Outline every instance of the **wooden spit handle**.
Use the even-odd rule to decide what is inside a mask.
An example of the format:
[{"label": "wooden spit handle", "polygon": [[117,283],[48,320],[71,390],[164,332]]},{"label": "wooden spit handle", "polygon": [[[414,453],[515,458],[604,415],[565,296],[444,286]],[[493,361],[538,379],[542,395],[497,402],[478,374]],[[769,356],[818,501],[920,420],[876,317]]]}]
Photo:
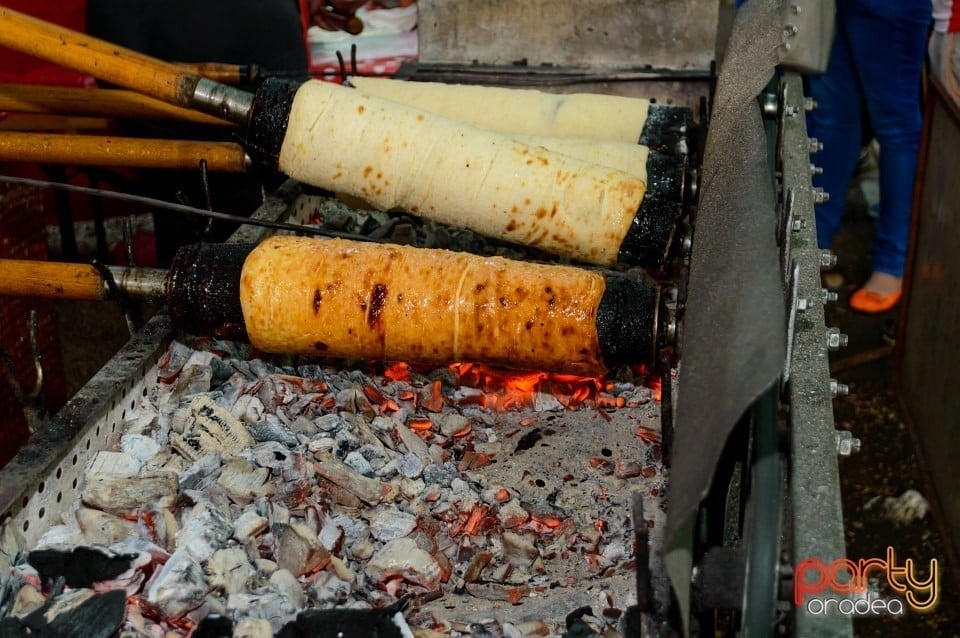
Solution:
[{"label": "wooden spit handle", "polygon": [[206,159],[208,170],[222,172],[245,172],[248,167],[247,157],[241,145],[228,142],[202,142],[175,140],[131,138],[98,136],[9,132],[0,132],[0,162],[23,162],[85,166],[115,166],[135,168],[182,169],[197,169],[201,159]]},{"label": "wooden spit handle", "polygon": [[195,87],[201,78],[196,74],[142,54],[30,16],[4,7],[0,7],[0,45],[70,68],[179,106],[190,107]]},{"label": "wooden spit handle", "polygon": [[8,259],[0,259],[0,295],[77,300],[105,300],[107,296],[101,275],[93,265],[84,264]]},{"label": "wooden spit handle", "polygon": [[177,120],[217,126],[230,125],[227,121],[195,111],[182,108],[127,90],[66,87],[20,84],[0,84],[0,112],[83,115],[120,118]]},{"label": "wooden spit handle", "polygon": [[177,66],[187,71],[220,83],[234,85],[252,81],[256,68],[249,65],[239,65],[223,63],[209,62],[189,63],[177,62]]}]

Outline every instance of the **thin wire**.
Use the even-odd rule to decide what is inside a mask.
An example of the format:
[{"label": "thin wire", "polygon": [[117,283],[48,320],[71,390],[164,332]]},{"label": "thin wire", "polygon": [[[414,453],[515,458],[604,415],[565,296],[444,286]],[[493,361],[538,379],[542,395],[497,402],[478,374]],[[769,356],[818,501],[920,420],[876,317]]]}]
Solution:
[{"label": "thin wire", "polygon": [[8,183],[61,190],[138,203],[170,210],[266,228],[295,232],[301,234],[323,236],[369,242],[384,243],[384,241],[360,235],[326,230],[315,227],[246,217],[217,212],[143,196],[50,181],[0,175],[0,183]]}]

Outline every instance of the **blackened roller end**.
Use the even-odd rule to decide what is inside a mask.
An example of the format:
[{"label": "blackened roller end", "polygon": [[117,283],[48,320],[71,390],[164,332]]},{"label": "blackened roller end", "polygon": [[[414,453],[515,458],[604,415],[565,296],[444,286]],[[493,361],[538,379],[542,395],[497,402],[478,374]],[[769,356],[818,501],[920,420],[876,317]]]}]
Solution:
[{"label": "blackened roller end", "polygon": [[681,156],[674,156],[651,152],[647,161],[647,188],[639,209],[620,247],[618,261],[623,264],[659,268],[667,258],[678,222],[683,211],[685,158]]},{"label": "blackened roller end", "polygon": [[690,108],[670,105],[651,104],[638,143],[648,147],[653,151],[670,154],[686,154],[688,151],[687,138],[694,119]]},{"label": "blackened roller end", "polygon": [[246,333],[240,301],[240,281],[243,264],[254,246],[245,244],[196,244],[185,246],[179,249],[173,260],[168,288],[168,307],[176,326],[192,334],[246,340]]},{"label": "blackened roller end", "polygon": [[623,365],[633,365],[653,362],[656,351],[657,331],[660,309],[660,290],[624,276],[608,276],[606,286],[598,307],[596,324],[601,354],[605,365],[610,369]]},{"label": "blackened roller end", "polygon": [[272,172],[277,169],[280,150],[285,137],[294,98],[302,83],[297,81],[274,78],[268,78],[261,85],[254,97],[247,129],[246,150],[257,167]]}]

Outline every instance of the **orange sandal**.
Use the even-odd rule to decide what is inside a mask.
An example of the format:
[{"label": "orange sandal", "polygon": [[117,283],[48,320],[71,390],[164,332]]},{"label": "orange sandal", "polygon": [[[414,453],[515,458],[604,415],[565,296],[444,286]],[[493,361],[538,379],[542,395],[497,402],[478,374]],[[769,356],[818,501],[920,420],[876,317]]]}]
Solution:
[{"label": "orange sandal", "polygon": [[879,314],[887,312],[897,305],[901,296],[901,291],[897,291],[893,293],[886,295],[862,288],[854,292],[850,299],[849,304],[852,309],[858,312],[866,314]]}]

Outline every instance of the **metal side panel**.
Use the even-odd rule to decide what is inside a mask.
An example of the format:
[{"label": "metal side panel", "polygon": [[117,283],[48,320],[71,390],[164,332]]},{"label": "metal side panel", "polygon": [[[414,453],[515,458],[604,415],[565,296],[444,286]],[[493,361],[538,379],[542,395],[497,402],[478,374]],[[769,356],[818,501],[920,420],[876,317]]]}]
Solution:
[{"label": "metal side panel", "polygon": [[934,488],[950,542],[948,557],[960,554],[960,491],[956,486],[957,458],[960,453],[960,395],[955,387],[960,370],[960,267],[960,173],[955,154],[960,145],[960,109],[941,85],[934,79],[928,100],[926,155],[921,158],[922,172],[920,198],[914,216],[912,259],[908,266],[907,291],[902,317],[901,333],[898,337],[897,384],[910,426],[919,442]]},{"label": "metal side panel", "polygon": [[3,522],[3,537],[11,529],[25,540],[24,547],[33,547],[48,528],[62,522],[62,518],[79,499],[79,484],[86,466],[96,453],[117,443],[120,436],[120,425],[156,381],[158,372],[155,364],[168,344],[172,333],[168,317],[161,315],[152,319],[69,401],[59,413],[44,423],[8,465],[0,471],[0,518]]},{"label": "metal side panel", "polygon": [[[846,556],[837,454],[838,448],[830,388],[828,354],[820,270],[820,254],[816,240],[814,212],[814,194],[811,183],[810,145],[805,126],[805,104],[800,77],[789,73],[782,83],[781,137],[783,218],[789,251],[786,262],[788,275],[795,272],[796,296],[794,300],[792,358],[789,368],[790,491],[793,553],[791,564],[812,556],[827,562]],[[802,606],[796,609],[796,636],[810,638],[824,636],[852,636],[851,618],[840,615],[813,615]]]},{"label": "metal side panel", "polygon": [[639,64],[662,68],[708,70],[715,55],[719,9],[717,0],[524,0],[421,0],[418,4],[419,58],[422,63],[444,63],[542,66],[634,67]]}]

